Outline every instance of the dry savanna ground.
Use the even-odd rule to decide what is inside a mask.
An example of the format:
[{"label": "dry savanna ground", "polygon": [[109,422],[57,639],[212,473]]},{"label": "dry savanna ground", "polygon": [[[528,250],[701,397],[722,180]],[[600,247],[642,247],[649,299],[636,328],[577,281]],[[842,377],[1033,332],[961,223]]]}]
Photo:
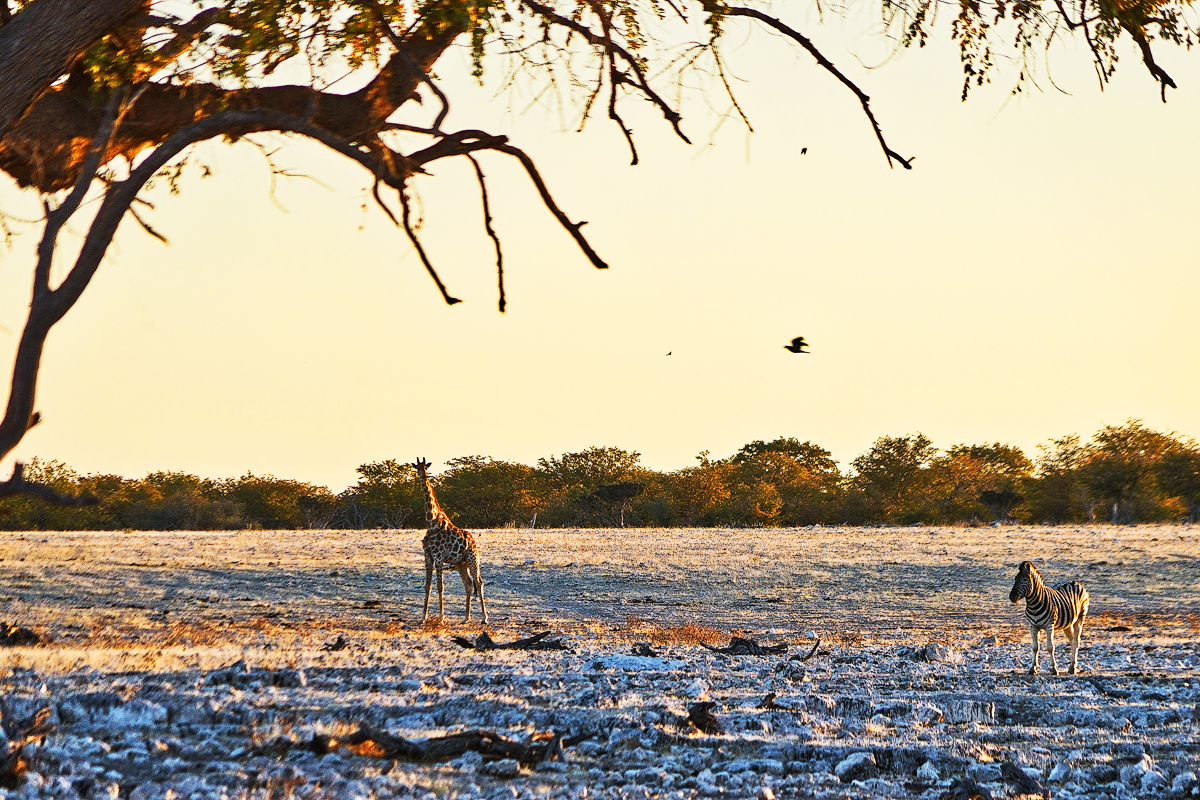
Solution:
[{"label": "dry savanna ground", "polygon": [[[1019,608],[1006,601],[1015,567],[1023,559],[1035,560],[1049,582],[1082,579],[1093,597],[1087,638],[1104,636],[1108,627],[1128,627],[1154,635],[1195,638],[1200,629],[1200,527],[1170,526],[907,528],[502,530],[477,531],[494,637],[542,628],[608,639],[659,639],[680,626],[700,626],[719,638],[732,630],[794,641],[810,629],[827,639],[875,639],[953,642],[993,635],[1010,639],[1026,636]],[[40,649],[0,652],[0,663],[35,659],[45,666],[168,669],[251,648],[299,658],[311,647],[343,634],[377,642],[419,634],[423,584],[422,531],[267,531],[200,533],[107,532],[0,534],[0,620],[33,628],[49,643]],[[472,632],[479,628],[478,605],[471,626],[462,625],[463,593],[457,573],[446,573],[446,627],[426,628],[423,633]]]},{"label": "dry savanna ground", "polygon": [[[547,629],[561,636],[565,650],[473,652],[456,647],[451,636],[480,634],[479,612],[465,625],[459,575],[448,573],[446,617],[421,624],[424,573],[420,531],[270,531],[210,533],[0,533],[0,621],[34,629],[40,644],[0,648],[0,713],[14,754],[12,723],[42,712],[54,731],[20,750],[28,770],[20,776],[0,764],[0,797],[156,800],[344,800],[526,800],[755,798],[936,800],[953,795],[955,781],[975,780],[998,798],[1019,796],[1003,770],[1020,769],[1052,786],[1056,800],[1200,799],[1200,526],[822,528],[778,530],[499,530],[478,532],[493,639],[502,642]],[[1028,676],[1029,646],[1021,609],[1007,600],[1017,563],[1033,559],[1050,582],[1084,580],[1093,600],[1077,676]],[[493,731],[530,747],[541,734],[566,736],[562,759],[505,759],[493,749],[441,757],[393,757],[385,746],[344,746],[359,724],[417,743]],[[698,646],[725,643],[735,634],[790,647],[786,654],[726,656]],[[700,702],[718,726],[688,722]]]}]

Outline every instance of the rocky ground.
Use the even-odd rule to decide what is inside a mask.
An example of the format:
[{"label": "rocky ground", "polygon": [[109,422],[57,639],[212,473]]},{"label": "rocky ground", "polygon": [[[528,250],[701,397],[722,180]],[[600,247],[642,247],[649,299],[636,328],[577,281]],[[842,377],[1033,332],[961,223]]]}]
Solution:
[{"label": "rocky ground", "polygon": [[[462,593],[456,574],[448,575],[447,622],[419,625],[423,575],[419,532],[256,532],[213,534],[0,534],[0,620],[36,631],[41,643],[0,649],[0,694],[10,763],[23,758],[29,769],[0,797],[265,798],[445,798],[941,797],[973,782],[997,798],[1023,793],[1001,765],[1013,763],[1058,797],[1200,798],[1200,528],[1179,526],[1089,527],[480,532],[493,638],[500,643],[544,629],[561,636],[567,650],[474,652],[459,648],[452,636],[476,637],[480,624],[460,625]],[[1064,674],[1029,676],[1029,636],[1007,594],[1018,560],[1034,559],[1050,581],[1082,579],[1093,597],[1077,676],[1066,675],[1066,642],[1057,655]],[[484,728],[524,744],[549,731],[565,737],[563,756],[530,764],[473,752],[423,764],[390,757],[371,742],[349,747],[361,725],[413,741]],[[726,657],[699,644],[726,645],[733,634],[789,647],[782,655]],[[687,719],[704,702],[721,730],[704,733]],[[40,710],[46,717],[27,745],[14,733]]]}]

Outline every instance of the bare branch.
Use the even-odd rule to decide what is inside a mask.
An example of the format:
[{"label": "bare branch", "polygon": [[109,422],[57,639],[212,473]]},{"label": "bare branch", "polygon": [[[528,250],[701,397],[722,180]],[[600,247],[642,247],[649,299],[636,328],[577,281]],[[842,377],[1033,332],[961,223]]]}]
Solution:
[{"label": "bare branch", "polygon": [[450,295],[427,256],[410,223],[410,209],[405,187],[401,188],[398,192],[402,206],[402,224],[406,234],[417,251],[420,259],[437,286],[447,304],[451,306],[462,301]]},{"label": "bare branch", "polygon": [[520,161],[536,187],[545,205],[574,239],[596,268],[605,270],[609,266],[600,258],[580,232],[580,228],[587,223],[583,221],[576,223],[572,223],[556,204],[532,160],[525,152],[510,144],[505,144],[491,148],[511,155]]},{"label": "bare branch", "polygon": [[549,22],[577,33],[592,45],[605,48],[609,53],[618,55],[626,62],[637,77],[635,86],[656,106],[660,109],[679,137],[691,145],[690,139],[680,129],[681,115],[673,109],[650,87],[639,60],[608,36],[598,34],[576,21],[562,15],[536,0],[521,0],[522,5]]},{"label": "bare branch", "polygon": [[740,7],[721,6],[712,0],[704,0],[705,7],[712,12],[729,16],[740,16],[755,19],[785,35],[798,43],[813,56],[817,63],[854,93],[859,100],[891,167],[893,162],[897,162],[907,169],[912,169],[911,158],[906,159],[888,147],[878,123],[869,105],[869,97],[827,59],[808,38],[777,19],[755,9]]},{"label": "bare branch", "polygon": [[165,245],[171,244],[166,237],[157,231],[137,213],[137,212],[131,205],[129,212],[134,219],[145,231],[145,232],[161,242]]},{"label": "bare branch", "polygon": [[503,259],[501,243],[492,225],[493,220],[491,215],[485,177],[477,160],[472,155],[466,155],[474,168],[479,183],[484,219],[484,226],[488,236],[492,239],[495,246],[499,296],[498,309],[502,314],[506,307],[506,300],[504,286]]},{"label": "bare branch", "polygon": [[1161,94],[1162,102],[1166,102],[1166,87],[1178,88],[1175,82],[1165,70],[1156,63],[1150,44],[1141,28],[1131,23],[1122,21],[1121,24],[1138,45],[1142,53],[1143,60],[1151,74],[1161,84]]}]

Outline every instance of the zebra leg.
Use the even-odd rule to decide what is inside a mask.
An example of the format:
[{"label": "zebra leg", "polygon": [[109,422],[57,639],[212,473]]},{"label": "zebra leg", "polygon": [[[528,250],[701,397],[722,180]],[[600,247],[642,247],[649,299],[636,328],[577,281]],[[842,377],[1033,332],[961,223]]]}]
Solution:
[{"label": "zebra leg", "polygon": [[1039,652],[1039,630],[1036,626],[1030,625],[1030,630],[1032,641],[1032,665],[1029,671],[1029,675],[1037,675]]},{"label": "zebra leg", "polygon": [[458,571],[463,584],[466,597],[466,612],[464,622],[469,622],[471,618],[471,609],[472,593],[474,584],[470,574],[470,569],[468,563],[462,563],[458,565]]},{"label": "zebra leg", "polygon": [[1077,670],[1078,652],[1080,644],[1083,625],[1083,620],[1081,617],[1077,622],[1068,628],[1068,636],[1070,640],[1071,650],[1071,660],[1069,674],[1073,675],[1077,674]]},{"label": "zebra leg", "polygon": [[1053,675],[1057,676],[1060,674],[1056,664],[1055,655],[1054,628],[1052,624],[1046,628],[1047,643],[1049,654],[1051,661],[1051,668]]},{"label": "zebra leg", "polygon": [[424,596],[424,606],[423,610],[422,623],[426,621],[428,617],[431,589],[433,569],[432,559],[426,554],[426,566]]}]

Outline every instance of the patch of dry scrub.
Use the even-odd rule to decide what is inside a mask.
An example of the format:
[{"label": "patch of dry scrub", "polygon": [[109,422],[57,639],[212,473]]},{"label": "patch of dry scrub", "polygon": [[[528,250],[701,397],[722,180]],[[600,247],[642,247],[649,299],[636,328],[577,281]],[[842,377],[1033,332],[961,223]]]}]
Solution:
[{"label": "patch of dry scrub", "polygon": [[631,615],[627,617],[624,625],[614,631],[619,636],[644,640],[660,645],[679,645],[716,644],[728,638],[727,634],[715,628],[694,623],[676,624],[667,624],[648,621]]}]

